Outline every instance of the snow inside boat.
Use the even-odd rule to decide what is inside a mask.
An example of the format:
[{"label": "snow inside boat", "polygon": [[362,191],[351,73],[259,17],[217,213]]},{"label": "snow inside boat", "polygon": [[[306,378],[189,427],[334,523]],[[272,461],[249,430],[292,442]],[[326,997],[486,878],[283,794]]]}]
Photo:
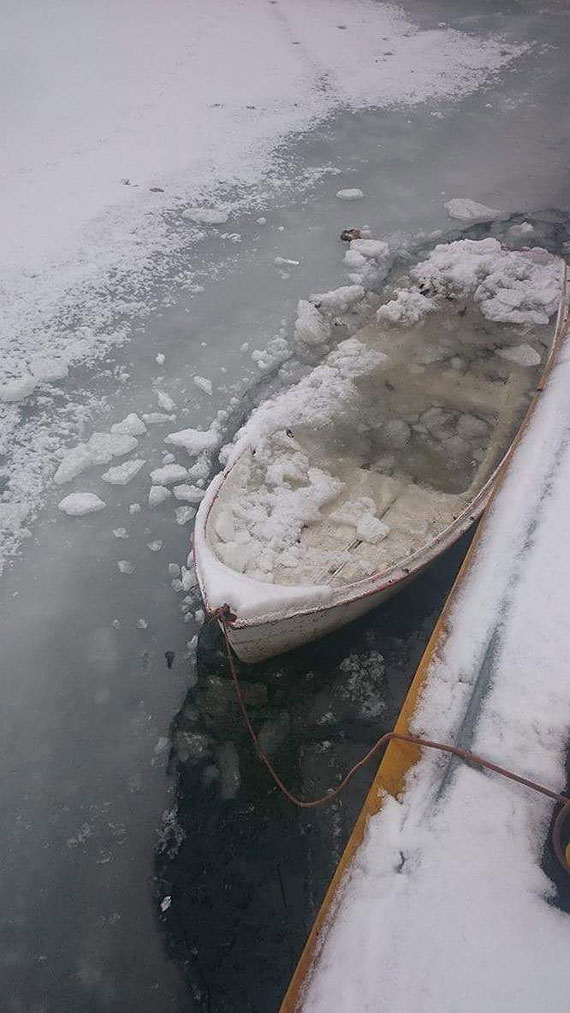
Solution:
[{"label": "snow inside boat", "polygon": [[[378,312],[377,319],[340,344],[298,384],[261,406],[244,428],[225,469],[212,482],[198,512],[195,533],[195,564],[206,608],[210,612],[227,603],[235,617],[227,628],[232,646],[242,661],[259,661],[319,637],[368,612],[411,581],[479,518],[489,499],[493,485],[567,332],[568,290],[563,262],[541,251],[550,270],[550,296],[537,311],[512,313],[511,289],[502,292],[510,308],[506,322],[486,316],[471,292],[432,290],[424,282],[402,290]],[[540,263],[536,250],[515,254],[519,261],[526,256]],[[556,327],[550,317],[559,305]]]}]

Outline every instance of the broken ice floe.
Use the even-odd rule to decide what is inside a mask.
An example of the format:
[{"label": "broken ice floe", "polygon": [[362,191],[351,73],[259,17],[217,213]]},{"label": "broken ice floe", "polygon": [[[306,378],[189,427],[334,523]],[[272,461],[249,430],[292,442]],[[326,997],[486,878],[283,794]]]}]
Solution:
[{"label": "broken ice floe", "polygon": [[503,358],[508,360],[522,367],[533,367],[538,365],[541,360],[540,355],[529,345],[525,343],[514,347],[499,348],[497,354]]},{"label": "broken ice floe", "polygon": [[185,502],[195,504],[199,503],[204,497],[205,493],[203,489],[193,485],[185,484],[181,484],[174,487],[173,492],[176,499]]},{"label": "broken ice floe", "polygon": [[336,194],[336,198],[346,201],[351,201],[361,199],[365,196],[362,190],[357,188],[347,188],[339,190]]},{"label": "broken ice floe", "polygon": [[148,502],[150,508],[155,508],[167,501],[172,494],[170,490],[164,486],[160,485],[153,485],[149,491]]},{"label": "broken ice floe", "polygon": [[133,450],[138,444],[138,440],[133,436],[127,434],[95,432],[87,442],[79,444],[75,447],[65,452],[63,459],[54,476],[54,481],[58,484],[67,483],[91,466],[109,463],[112,458],[123,456]]},{"label": "broken ice floe", "polygon": [[180,465],[175,463],[169,463],[162,467],[151,471],[150,476],[153,484],[158,485],[167,486],[180,481],[187,477],[187,469]]},{"label": "broken ice floe", "polygon": [[193,506],[185,505],[175,508],[175,513],[176,523],[179,525],[185,525],[196,516],[196,510]]},{"label": "broken ice floe", "polygon": [[218,448],[221,441],[219,430],[213,426],[208,430],[204,431],[198,429],[190,428],[171,433],[165,438],[164,442],[168,444],[184,448],[190,456],[196,456],[204,451],[212,451]]},{"label": "broken ice floe", "polygon": [[123,435],[139,436],[144,435],[147,431],[147,427],[137,414],[131,413],[119,422],[111,425],[111,432]]},{"label": "broken ice floe", "polygon": [[164,411],[170,413],[174,411],[176,407],[175,403],[171,397],[166,392],[159,390],[157,393],[157,399],[159,407]]},{"label": "broken ice floe", "polygon": [[136,476],[146,463],[145,459],[140,459],[134,458],[109,469],[101,476],[103,481],[111,484],[124,486]]},{"label": "broken ice floe", "polygon": [[59,502],[58,506],[59,510],[65,513],[69,516],[79,517],[100,511],[106,507],[106,503],[99,497],[95,494],[87,492],[77,492],[69,495]]},{"label": "broken ice floe", "polygon": [[489,238],[482,240],[463,240],[435,246],[427,258],[411,269],[409,286],[398,289],[391,300],[378,310],[377,319],[386,324],[400,323],[404,325],[418,322],[422,316],[439,306],[444,299],[471,298],[486,318],[497,322],[546,324],[557,309],[560,296],[561,269],[559,260],[541,248],[522,251],[504,250],[497,239]]},{"label": "broken ice floe", "polygon": [[122,574],[128,575],[132,575],[136,569],[136,565],[130,561],[125,559],[117,561],[117,567]]},{"label": "broken ice floe", "polygon": [[454,198],[444,204],[449,216],[453,218],[471,222],[483,222],[503,219],[508,217],[505,213],[500,210],[493,208],[466,198]]},{"label": "broken ice floe", "polygon": [[213,387],[211,380],[201,376],[195,375],[193,379],[194,384],[205,393],[210,396],[212,396]]}]

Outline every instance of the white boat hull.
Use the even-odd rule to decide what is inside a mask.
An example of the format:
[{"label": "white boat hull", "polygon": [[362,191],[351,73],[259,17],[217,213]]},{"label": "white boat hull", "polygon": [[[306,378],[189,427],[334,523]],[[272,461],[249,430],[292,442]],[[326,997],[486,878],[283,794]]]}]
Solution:
[{"label": "white boat hull", "polygon": [[243,661],[249,663],[262,661],[318,639],[342,627],[377,607],[400,590],[418,576],[418,570],[399,582],[371,593],[363,598],[350,601],[344,601],[325,609],[320,608],[307,612],[301,611],[295,614],[264,621],[258,624],[233,624],[227,626],[228,637],[235,653]]},{"label": "white boat hull", "polygon": [[402,562],[362,580],[341,586],[315,585],[280,586],[251,579],[222,564],[209,543],[207,527],[209,517],[235,464],[213,479],[199,508],[194,534],[195,559],[198,578],[206,610],[214,615],[226,605],[234,615],[224,623],[228,638],[237,656],[246,663],[259,662],[324,636],[371,611],[407,585],[472,527],[482,514],[490,499],[497,480],[509,461],[534,413],[542,390],[569,330],[570,314],[570,274],[565,268],[562,294],[554,336],[542,374],[522,424],[498,465],[463,511],[443,530]]}]

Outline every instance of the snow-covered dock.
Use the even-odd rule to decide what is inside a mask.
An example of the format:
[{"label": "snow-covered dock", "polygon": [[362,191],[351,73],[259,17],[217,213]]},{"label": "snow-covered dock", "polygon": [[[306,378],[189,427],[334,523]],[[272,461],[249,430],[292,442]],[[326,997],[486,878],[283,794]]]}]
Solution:
[{"label": "snow-covered dock", "polygon": [[[282,1006],[282,1013],[367,1010],[470,1011],[533,1013],[546,1005],[561,1005],[567,997],[567,957],[570,945],[570,917],[556,902],[556,887],[542,868],[553,803],[525,788],[433,753],[419,755],[413,747],[390,744]],[[418,671],[399,722],[399,729],[463,746],[558,791],[564,791],[570,724],[570,645],[567,634],[570,485],[570,365],[567,355],[556,367],[513,462],[480,529]]]}]

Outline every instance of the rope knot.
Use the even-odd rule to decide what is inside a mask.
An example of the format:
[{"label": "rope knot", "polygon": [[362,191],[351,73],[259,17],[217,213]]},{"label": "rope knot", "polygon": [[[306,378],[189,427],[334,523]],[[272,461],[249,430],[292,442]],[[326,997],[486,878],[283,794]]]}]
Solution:
[{"label": "rope knot", "polygon": [[231,609],[229,605],[226,603],[211,612],[211,616],[219,621],[221,625],[225,627],[226,625],[236,621],[237,616]]}]

